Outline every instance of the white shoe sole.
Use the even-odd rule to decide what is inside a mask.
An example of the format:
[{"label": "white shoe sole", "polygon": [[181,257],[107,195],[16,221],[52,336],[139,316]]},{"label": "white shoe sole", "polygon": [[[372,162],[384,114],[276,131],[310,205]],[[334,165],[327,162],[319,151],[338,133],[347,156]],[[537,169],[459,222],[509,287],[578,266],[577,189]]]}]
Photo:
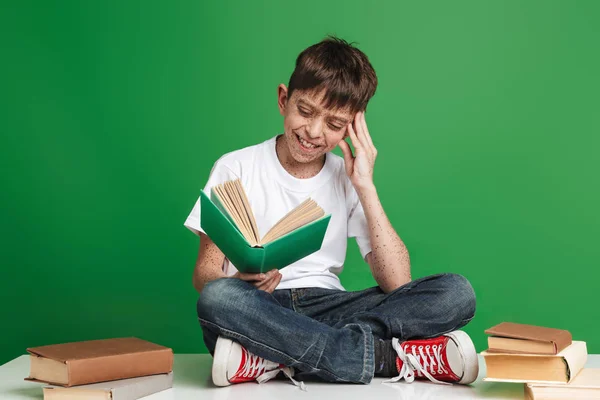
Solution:
[{"label": "white shoe sole", "polygon": [[[476,380],[479,372],[479,363],[475,347],[470,337],[463,331],[457,330],[444,335],[451,337],[456,343],[465,363],[465,369],[462,377],[458,383],[461,384],[470,384]],[[470,360],[475,360],[474,362],[470,362]]]},{"label": "white shoe sole", "polygon": [[231,385],[227,377],[227,370],[229,358],[233,344],[233,341],[219,336],[215,348],[212,370],[212,375],[213,383],[217,386],[227,386]]}]

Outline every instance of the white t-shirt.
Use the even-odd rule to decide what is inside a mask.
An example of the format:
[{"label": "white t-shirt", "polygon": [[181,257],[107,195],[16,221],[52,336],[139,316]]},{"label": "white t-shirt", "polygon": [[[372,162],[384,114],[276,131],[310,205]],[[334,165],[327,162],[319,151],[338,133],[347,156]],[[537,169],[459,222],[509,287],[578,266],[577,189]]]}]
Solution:
[{"label": "white t-shirt", "polygon": [[[371,250],[367,223],[361,203],[355,190],[346,173],[343,158],[330,152],[326,154],[325,164],[316,176],[306,179],[299,179],[288,173],[280,163],[276,153],[276,135],[270,139],[258,144],[227,153],[218,159],[212,169],[204,191],[209,194],[212,187],[225,181],[240,178],[256,220],[259,232],[261,237],[282,217],[310,196],[331,217],[321,249],[281,269],[282,278],[276,289],[311,287],[332,288],[344,290],[338,276],[342,272],[346,254],[348,237],[355,237],[363,260]],[[205,233],[200,226],[200,196],[199,196],[184,225],[198,236],[200,232]],[[230,277],[238,271],[226,257],[222,269]]]}]

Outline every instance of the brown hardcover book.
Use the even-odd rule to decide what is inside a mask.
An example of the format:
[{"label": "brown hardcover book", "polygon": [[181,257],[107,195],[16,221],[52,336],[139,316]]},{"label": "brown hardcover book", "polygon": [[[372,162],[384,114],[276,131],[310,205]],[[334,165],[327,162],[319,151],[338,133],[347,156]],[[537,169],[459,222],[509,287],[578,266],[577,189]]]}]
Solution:
[{"label": "brown hardcover book", "polygon": [[30,354],[30,375],[26,380],[41,382],[68,387],[72,386],[172,372],[173,363],[173,353],[172,349],[134,337],[75,342],[35,347],[26,349]]},{"label": "brown hardcover book", "polygon": [[555,355],[571,345],[572,341],[572,336],[570,332],[566,330],[510,322],[503,322],[484,331],[486,334],[491,335],[488,339],[488,352],[526,353],[533,354],[544,354]]},{"label": "brown hardcover book", "polygon": [[587,349],[586,342],[580,341],[573,341],[571,345],[556,355],[503,353],[484,351],[480,354],[484,357],[487,372],[484,381],[492,381],[532,383],[544,383],[565,384],[571,382],[576,375],[581,371],[587,360]]}]

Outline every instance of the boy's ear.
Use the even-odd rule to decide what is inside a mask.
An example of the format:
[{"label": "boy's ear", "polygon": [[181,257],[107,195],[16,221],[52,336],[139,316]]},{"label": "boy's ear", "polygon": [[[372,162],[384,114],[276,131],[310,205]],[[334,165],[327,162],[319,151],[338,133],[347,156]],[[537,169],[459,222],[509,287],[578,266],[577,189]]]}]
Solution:
[{"label": "boy's ear", "polygon": [[284,116],[289,102],[289,99],[287,95],[288,91],[285,85],[281,83],[278,87],[278,107],[281,115]]}]

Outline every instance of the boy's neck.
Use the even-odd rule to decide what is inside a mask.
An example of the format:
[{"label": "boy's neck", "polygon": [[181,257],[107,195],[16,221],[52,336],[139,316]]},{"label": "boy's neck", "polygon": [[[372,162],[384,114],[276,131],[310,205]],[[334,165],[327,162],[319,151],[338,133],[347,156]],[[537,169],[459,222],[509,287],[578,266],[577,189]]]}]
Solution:
[{"label": "boy's neck", "polygon": [[325,155],[322,155],[318,158],[308,163],[302,163],[295,160],[290,153],[286,136],[284,135],[279,135],[276,139],[276,153],[280,163],[285,170],[291,175],[299,179],[307,179],[316,176],[322,169],[325,163]]}]

